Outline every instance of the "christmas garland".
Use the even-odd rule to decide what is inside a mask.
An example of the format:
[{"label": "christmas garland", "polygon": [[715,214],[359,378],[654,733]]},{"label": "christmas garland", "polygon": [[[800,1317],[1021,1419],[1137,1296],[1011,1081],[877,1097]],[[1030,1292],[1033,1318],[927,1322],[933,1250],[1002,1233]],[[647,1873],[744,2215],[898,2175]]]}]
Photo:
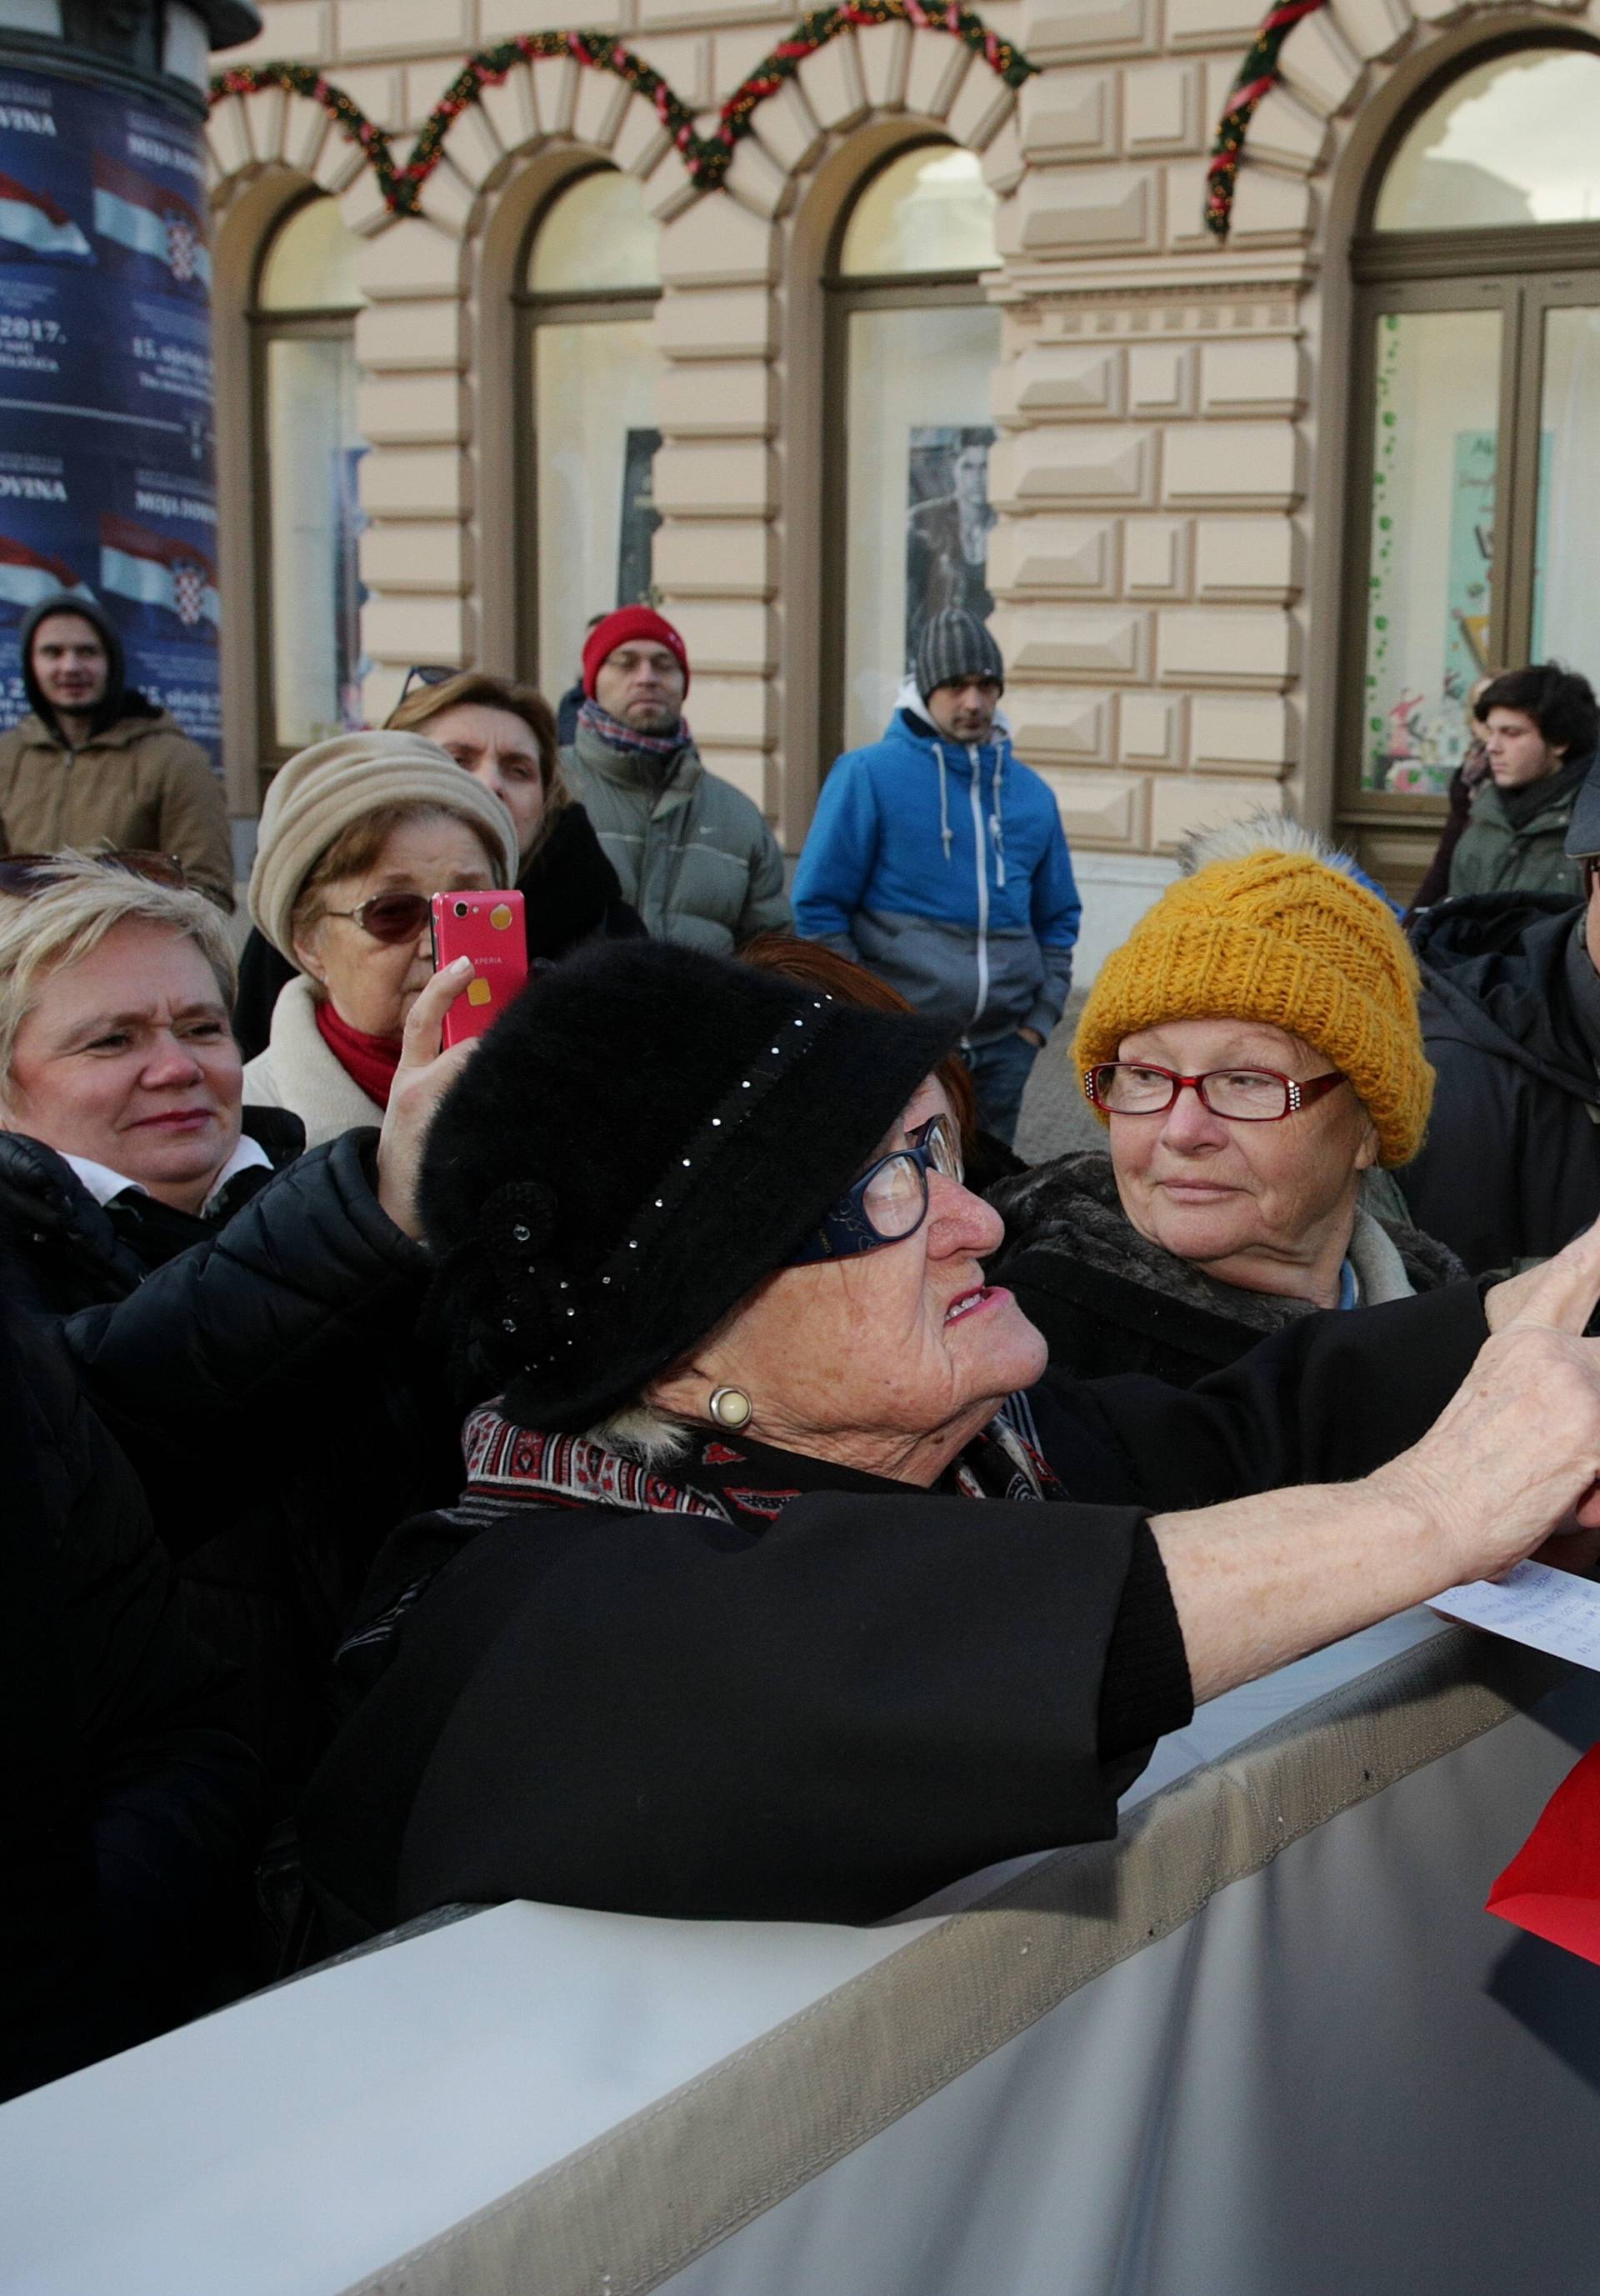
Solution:
[{"label": "christmas garland", "polygon": [[1286,0],[1272,7],[1261,24],[1235,78],[1218,127],[1209,164],[1205,210],[1206,226],[1218,239],[1226,241],[1229,232],[1240,158],[1251,119],[1261,100],[1279,82],[1278,60],[1284,38],[1294,25],[1325,4],[1325,0]]},{"label": "christmas garland", "polygon": [[[1006,86],[1016,88],[1038,69],[1013,44],[999,37],[973,12],[956,4],[926,6],[922,0],[843,0],[807,15],[722,105],[717,127],[708,136],[696,133],[693,113],[661,76],[609,34],[581,30],[524,33],[475,54],[464,65],[426,119],[406,160],[398,162],[387,133],[367,119],[355,101],[313,66],[277,62],[235,65],[213,76],[211,102],[278,87],[316,102],[367,156],[386,206],[398,216],[420,214],[422,188],[440,161],[453,120],[521,62],[568,54],[585,68],[611,72],[652,104],[694,184],[703,191],[722,186],[737,143],[751,133],[755,108],[795,76],[802,62],[852,26],[867,27],[901,21],[954,37],[980,56]],[[1321,0],[1300,0],[1302,9]]]}]

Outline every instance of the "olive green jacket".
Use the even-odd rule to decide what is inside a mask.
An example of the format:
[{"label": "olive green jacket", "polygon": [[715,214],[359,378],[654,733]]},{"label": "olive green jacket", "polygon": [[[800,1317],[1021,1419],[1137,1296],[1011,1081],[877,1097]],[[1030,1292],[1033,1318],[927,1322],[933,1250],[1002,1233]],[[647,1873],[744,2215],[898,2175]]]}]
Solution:
[{"label": "olive green jacket", "polygon": [[57,851],[63,848],[148,850],[177,857],[191,883],[227,912],[234,907],[232,842],[226,799],[204,752],[165,710],[153,717],[128,716],[73,750],[33,711],[0,737],[0,821],[4,849],[13,854]]},{"label": "olive green jacket", "polygon": [[1448,895],[1560,892],[1579,899],[1582,892],[1580,864],[1566,856],[1563,848],[1579,789],[1569,783],[1514,828],[1499,790],[1490,779],[1478,790],[1468,824],[1451,855]]},{"label": "olive green jacket", "polygon": [[792,930],[792,912],[784,888],[784,857],[755,804],[729,783],[706,770],[692,743],[680,750],[660,781],[647,760],[603,742],[588,726],[579,724],[573,745],[561,752],[562,768],[571,791],[582,802],[621,883],[623,898],[637,910],[650,935],[724,955],[763,931]]}]

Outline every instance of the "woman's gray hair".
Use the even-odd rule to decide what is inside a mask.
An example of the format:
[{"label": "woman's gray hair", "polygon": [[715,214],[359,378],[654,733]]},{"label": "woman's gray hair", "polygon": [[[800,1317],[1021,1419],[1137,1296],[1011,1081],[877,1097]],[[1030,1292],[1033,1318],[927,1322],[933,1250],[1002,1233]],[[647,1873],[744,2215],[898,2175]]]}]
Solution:
[{"label": "woman's gray hair", "polygon": [[197,891],[162,885],[79,851],[68,850],[52,858],[36,890],[16,895],[0,894],[0,1081],[8,1085],[18,1031],[36,1005],[45,980],[53,972],[85,958],[116,928],[127,922],[166,927],[194,942],[215,976],[222,1004],[231,1011],[236,989],[236,965],[225,922],[214,904]]}]

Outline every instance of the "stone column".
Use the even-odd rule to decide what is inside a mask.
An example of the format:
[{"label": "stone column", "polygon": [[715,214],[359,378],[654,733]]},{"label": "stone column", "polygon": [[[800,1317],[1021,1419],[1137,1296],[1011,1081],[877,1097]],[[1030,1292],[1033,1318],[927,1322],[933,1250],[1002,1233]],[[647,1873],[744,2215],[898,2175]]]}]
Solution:
[{"label": "stone column", "polygon": [[1300,311],[1311,205],[1306,183],[1261,170],[1242,176],[1234,237],[1225,251],[1202,229],[1204,145],[1251,11],[1235,0],[1172,0],[1162,55],[1154,0],[1030,0],[1023,45],[1045,70],[1023,89],[1018,120],[1027,169],[1000,225],[1006,266],[997,291],[1009,309],[1005,362],[996,383],[995,496],[1001,515],[990,548],[997,627],[1014,681],[1008,697],[1021,753],[1050,773],[1086,890],[1085,978],[1170,875],[1172,842],[1186,828],[1278,801],[1297,762],[1301,636],[1294,611],[1303,579],[1307,384]]}]

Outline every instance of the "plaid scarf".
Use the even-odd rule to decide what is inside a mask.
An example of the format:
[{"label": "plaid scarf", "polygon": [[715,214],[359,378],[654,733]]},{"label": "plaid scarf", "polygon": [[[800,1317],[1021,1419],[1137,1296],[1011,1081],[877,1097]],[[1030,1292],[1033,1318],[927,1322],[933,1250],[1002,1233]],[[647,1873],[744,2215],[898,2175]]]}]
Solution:
[{"label": "plaid scarf", "polygon": [[625,751],[659,759],[672,758],[692,740],[686,720],[680,717],[674,729],[662,735],[639,732],[612,717],[593,699],[586,699],[578,711],[578,721],[608,745]]}]

